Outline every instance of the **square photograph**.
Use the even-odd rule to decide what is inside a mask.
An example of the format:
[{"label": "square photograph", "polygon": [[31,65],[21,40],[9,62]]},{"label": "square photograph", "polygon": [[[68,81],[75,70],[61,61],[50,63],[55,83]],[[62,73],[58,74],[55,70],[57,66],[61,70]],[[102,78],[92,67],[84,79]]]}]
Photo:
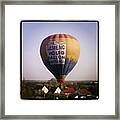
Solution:
[{"label": "square photograph", "polygon": [[91,100],[95,100],[99,99],[99,23],[97,20],[93,21],[83,20],[84,21],[62,20],[24,20],[20,22],[20,93],[21,99],[32,100]]}]

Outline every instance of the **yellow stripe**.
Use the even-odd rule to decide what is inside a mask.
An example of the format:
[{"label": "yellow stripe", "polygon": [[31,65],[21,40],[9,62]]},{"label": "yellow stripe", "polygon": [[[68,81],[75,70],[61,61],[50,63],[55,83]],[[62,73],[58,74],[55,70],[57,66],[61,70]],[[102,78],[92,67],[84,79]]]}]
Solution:
[{"label": "yellow stripe", "polygon": [[70,39],[68,40],[67,38],[66,49],[66,58],[74,60],[76,63],[78,59],[80,54],[80,47],[79,43],[75,40],[74,39]]}]

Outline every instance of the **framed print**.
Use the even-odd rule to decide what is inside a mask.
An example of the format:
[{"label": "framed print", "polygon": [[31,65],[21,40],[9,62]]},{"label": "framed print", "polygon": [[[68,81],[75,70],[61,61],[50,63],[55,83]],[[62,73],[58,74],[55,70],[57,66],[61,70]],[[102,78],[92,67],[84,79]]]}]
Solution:
[{"label": "framed print", "polygon": [[[21,98],[23,99],[56,100],[85,100],[98,99],[99,95],[99,77],[98,73],[99,67],[98,56],[98,48],[99,50],[98,40],[99,28],[98,21],[41,21],[27,21],[23,20],[25,21],[21,21],[20,31],[21,31],[20,38],[21,36],[20,47],[21,51],[20,58],[22,64],[20,65],[21,71]],[[51,78],[48,71],[44,70],[45,66],[55,77]],[[66,76],[73,70],[70,76]],[[72,36],[78,36],[78,39]],[[48,36],[45,38],[42,36]],[[31,60],[33,55],[33,61]],[[79,61],[79,60],[81,60],[81,65]],[[40,36],[37,38],[35,37]],[[81,67],[81,72],[80,70]]]},{"label": "framed print", "polygon": [[79,1],[13,1],[2,1],[1,6],[1,58],[1,118],[6,119],[99,119],[119,119],[119,61],[118,57],[119,53],[119,1]]}]

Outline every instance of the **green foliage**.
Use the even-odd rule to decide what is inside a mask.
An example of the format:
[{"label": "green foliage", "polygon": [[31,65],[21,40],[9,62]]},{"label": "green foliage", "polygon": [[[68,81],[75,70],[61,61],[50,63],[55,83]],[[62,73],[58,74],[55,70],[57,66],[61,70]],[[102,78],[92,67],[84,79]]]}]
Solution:
[{"label": "green foliage", "polygon": [[[79,96],[78,99],[81,99],[80,92],[80,90],[84,89],[85,90],[81,92],[88,91],[90,97],[88,98],[86,97],[85,99],[92,99],[97,97],[95,96],[99,96],[98,93],[99,95],[98,83],[90,82],[92,81],[88,82],[71,82],[69,81],[65,82],[63,86],[62,86],[58,83],[57,82],[55,79],[51,79],[51,80],[43,82],[44,81],[28,81],[26,80],[22,82],[22,85],[21,98],[26,99],[41,99],[56,100],[54,99],[62,100],[67,99],[65,100],[70,99],[75,99],[76,94],[77,95]],[[64,89],[67,87],[71,87],[75,88],[76,91],[73,93],[69,93],[65,94],[64,91]],[[47,94],[45,94],[42,90],[43,86],[46,86],[48,89],[49,90]],[[60,94],[58,94],[54,93],[57,88],[58,87],[62,90]]]}]

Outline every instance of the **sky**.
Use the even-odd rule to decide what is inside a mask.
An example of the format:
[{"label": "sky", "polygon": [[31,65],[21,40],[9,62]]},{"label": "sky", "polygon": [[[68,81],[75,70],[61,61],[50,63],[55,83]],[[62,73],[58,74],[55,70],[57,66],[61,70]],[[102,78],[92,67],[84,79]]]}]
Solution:
[{"label": "sky", "polygon": [[66,80],[73,80],[71,81],[78,80],[98,80],[98,33],[98,26],[97,22],[90,21],[82,22],[83,21],[75,22],[37,22],[33,21],[35,22],[22,22],[22,77],[26,80],[50,80],[51,78],[55,78],[53,75],[46,67],[43,63],[39,52],[40,46],[42,41],[48,36],[52,34],[58,34],[62,33],[71,35],[78,39],[79,40],[80,48],[80,56],[76,65],[70,73],[66,76]]}]

